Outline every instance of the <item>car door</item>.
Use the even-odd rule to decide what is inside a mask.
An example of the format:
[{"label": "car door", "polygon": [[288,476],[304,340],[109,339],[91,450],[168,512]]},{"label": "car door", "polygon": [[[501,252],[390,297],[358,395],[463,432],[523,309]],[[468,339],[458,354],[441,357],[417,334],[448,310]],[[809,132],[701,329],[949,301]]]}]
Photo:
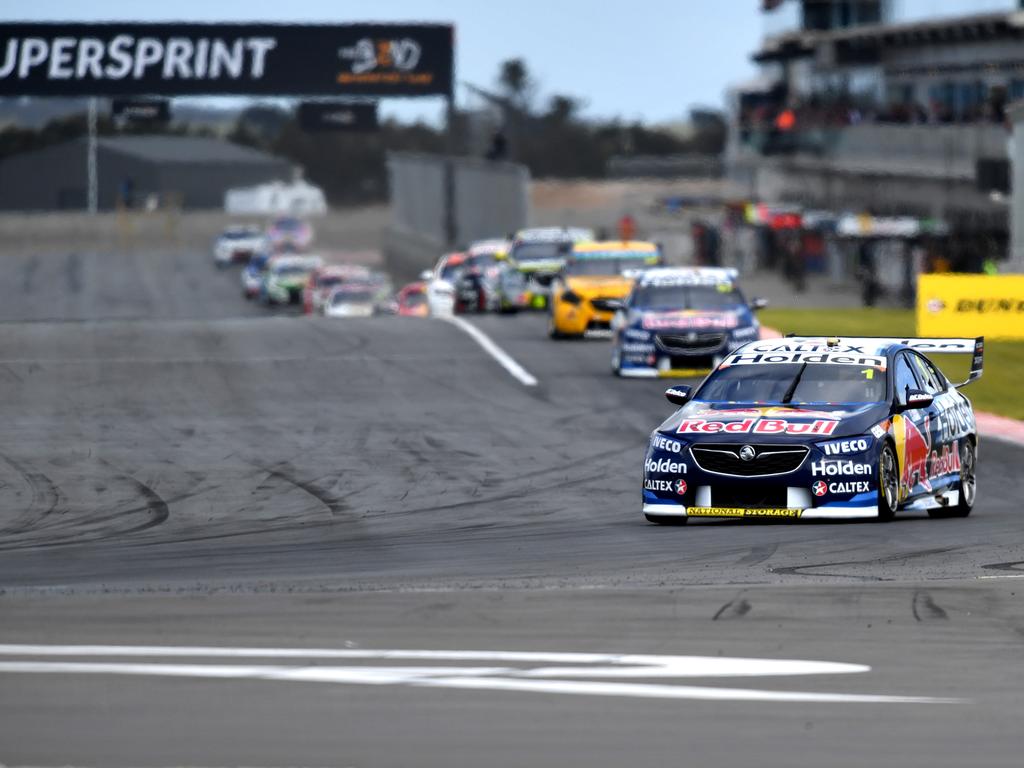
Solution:
[{"label": "car door", "polygon": [[[901,411],[893,417],[897,451],[901,474],[900,497],[902,503],[930,494],[928,463],[931,449],[931,416],[927,407]],[[895,403],[899,410],[906,406],[908,392],[923,388],[907,352],[901,352],[895,356],[893,375]]]},{"label": "car door", "polygon": [[953,414],[948,414],[944,411],[951,406],[946,391],[949,385],[945,378],[932,363],[917,352],[907,353],[912,363],[923,390],[935,398],[927,410],[930,435],[930,449],[928,463],[928,479],[933,492],[945,490],[957,483],[959,466],[958,429],[951,427],[950,418]]}]

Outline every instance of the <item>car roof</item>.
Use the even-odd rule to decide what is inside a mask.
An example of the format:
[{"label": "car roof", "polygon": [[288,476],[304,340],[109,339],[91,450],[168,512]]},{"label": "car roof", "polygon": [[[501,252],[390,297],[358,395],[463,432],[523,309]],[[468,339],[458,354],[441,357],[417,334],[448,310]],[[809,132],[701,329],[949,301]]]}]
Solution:
[{"label": "car roof", "polygon": [[321,261],[319,256],[287,254],[289,255],[278,255],[271,258],[269,263],[271,267],[292,266],[298,266],[310,269],[314,269],[320,266]]},{"label": "car roof", "polygon": [[575,227],[541,227],[523,229],[518,231],[515,236],[515,242],[574,242],[593,239],[594,233],[590,229]]},{"label": "car roof", "polygon": [[509,249],[511,244],[506,239],[489,239],[472,242],[467,251],[469,255],[473,256],[478,255],[485,255],[505,252]]},{"label": "car roof", "polygon": [[369,268],[363,265],[349,264],[327,264],[319,268],[319,272],[320,276],[332,276],[349,277],[359,275],[368,275],[370,272]]},{"label": "car roof", "polygon": [[738,276],[737,270],[730,268],[706,267],[662,267],[646,271],[640,279],[639,286],[662,284],[667,285],[703,285],[735,282]]},{"label": "car roof", "polygon": [[587,241],[577,243],[573,246],[572,255],[574,259],[581,259],[619,258],[631,256],[657,256],[659,252],[656,244],[645,241]]}]

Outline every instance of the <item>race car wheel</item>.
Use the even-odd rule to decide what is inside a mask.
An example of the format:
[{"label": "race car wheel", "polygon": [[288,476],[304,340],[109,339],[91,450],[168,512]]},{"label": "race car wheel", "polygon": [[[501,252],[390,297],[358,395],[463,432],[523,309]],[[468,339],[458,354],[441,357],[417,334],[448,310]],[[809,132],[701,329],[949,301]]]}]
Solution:
[{"label": "race car wheel", "polygon": [[648,522],[659,525],[670,526],[679,526],[687,524],[688,517],[684,516],[666,515],[660,515],[646,514],[644,515]]},{"label": "race car wheel", "polygon": [[613,347],[611,367],[613,375],[618,376],[622,376],[621,357],[621,350],[617,347]]},{"label": "race car wheel", "polygon": [[553,315],[549,317],[548,330],[548,337],[554,340],[559,340],[566,337],[556,327]]},{"label": "race car wheel", "polygon": [[957,505],[950,507],[941,507],[927,512],[931,518],[960,518],[968,516],[972,511],[976,496],[977,485],[976,474],[976,446],[969,440],[964,440],[960,449],[960,465],[959,499]]},{"label": "race car wheel", "polygon": [[899,493],[899,477],[898,462],[893,448],[891,444],[885,442],[879,456],[878,491],[878,520],[883,521],[893,520],[898,505]]}]

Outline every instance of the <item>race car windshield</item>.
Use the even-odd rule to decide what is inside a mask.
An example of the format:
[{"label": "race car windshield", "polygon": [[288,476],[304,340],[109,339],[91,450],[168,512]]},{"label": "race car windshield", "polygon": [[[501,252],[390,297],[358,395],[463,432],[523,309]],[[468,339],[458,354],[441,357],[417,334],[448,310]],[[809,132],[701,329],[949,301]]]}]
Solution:
[{"label": "race car windshield", "polygon": [[550,261],[565,258],[570,247],[569,242],[553,242],[519,243],[514,250],[514,259],[521,264],[533,261]]},{"label": "race car windshield", "polygon": [[722,283],[711,285],[665,285],[651,284],[638,287],[631,306],[646,309],[680,309],[717,311],[742,309],[746,302],[740,290],[730,283]]},{"label": "race car windshield", "polygon": [[839,403],[877,403],[883,401],[886,395],[885,372],[877,368],[840,364],[809,364],[804,367],[799,363],[781,363],[777,364],[746,364],[734,365],[715,371],[694,395],[695,400],[718,403],[767,403],[806,404]]},{"label": "race car windshield", "polygon": [[464,268],[462,262],[454,265],[449,264],[442,268],[440,276],[442,280],[453,281],[457,278]]},{"label": "race car windshield", "polygon": [[409,307],[416,307],[424,305],[426,302],[426,296],[421,292],[413,292],[408,294],[404,298],[404,304]]},{"label": "race car windshield", "polygon": [[259,233],[251,230],[228,230],[223,233],[221,237],[226,240],[236,240],[257,237]]},{"label": "race car windshield", "polygon": [[565,271],[568,276],[611,276],[620,275],[625,271],[643,269],[647,264],[647,257],[636,257],[632,258],[613,258],[572,260],[567,263]]},{"label": "race car windshield", "polygon": [[274,271],[277,276],[284,277],[296,276],[304,274],[309,270],[297,265],[286,265],[277,267]]},{"label": "race car windshield", "polygon": [[302,225],[301,221],[294,219],[282,219],[275,222],[275,228],[285,231],[295,231],[300,229]]},{"label": "race car windshield", "polygon": [[340,284],[344,281],[341,277],[334,275],[323,276],[318,279],[317,283],[319,287],[332,287]]},{"label": "race car windshield", "polygon": [[471,256],[467,263],[471,266],[478,267],[484,269],[491,267],[499,263],[494,254],[486,253]]},{"label": "race car windshield", "polygon": [[373,298],[372,292],[368,291],[354,291],[352,292],[339,292],[335,293],[332,299],[332,304],[336,306],[349,303],[356,303],[363,304],[372,302]]}]

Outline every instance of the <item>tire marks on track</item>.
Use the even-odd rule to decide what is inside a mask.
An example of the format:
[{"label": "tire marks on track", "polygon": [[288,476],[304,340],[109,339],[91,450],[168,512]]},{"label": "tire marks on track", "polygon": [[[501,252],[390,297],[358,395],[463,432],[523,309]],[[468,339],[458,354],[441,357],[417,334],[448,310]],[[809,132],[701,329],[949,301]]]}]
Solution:
[{"label": "tire marks on track", "polygon": [[867,567],[881,565],[886,565],[907,560],[945,554],[960,550],[961,546],[953,546],[914,551],[861,560],[848,560],[789,566],[771,567],[770,571],[779,575],[790,575],[829,578],[847,578],[871,582],[888,581],[894,579],[874,574],[821,572],[825,569],[847,566],[854,566]]}]

